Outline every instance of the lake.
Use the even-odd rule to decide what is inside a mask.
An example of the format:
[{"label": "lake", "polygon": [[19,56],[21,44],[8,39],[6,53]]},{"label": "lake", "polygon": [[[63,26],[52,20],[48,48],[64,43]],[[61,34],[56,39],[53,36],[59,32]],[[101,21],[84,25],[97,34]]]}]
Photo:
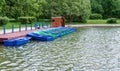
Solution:
[{"label": "lake", "polygon": [[80,28],[74,33],[64,36],[63,37],[51,42],[44,42],[36,41],[34,40],[25,45],[18,47],[12,47],[14,48],[9,47],[5,47],[1,45],[0,46],[0,71],[120,71],[120,28],[118,27],[110,28],[112,27],[90,27],[88,28]]}]

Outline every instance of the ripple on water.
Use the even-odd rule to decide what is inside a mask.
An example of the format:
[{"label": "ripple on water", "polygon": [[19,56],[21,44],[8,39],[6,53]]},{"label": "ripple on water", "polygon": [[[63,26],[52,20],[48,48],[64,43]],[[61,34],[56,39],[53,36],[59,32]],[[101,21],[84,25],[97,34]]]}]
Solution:
[{"label": "ripple on water", "polygon": [[78,30],[78,31],[74,33],[63,37],[56,40],[52,42],[46,42],[32,41],[26,45],[15,48],[0,48],[0,71],[120,71],[120,28],[99,28],[93,27],[91,28],[82,28]]}]

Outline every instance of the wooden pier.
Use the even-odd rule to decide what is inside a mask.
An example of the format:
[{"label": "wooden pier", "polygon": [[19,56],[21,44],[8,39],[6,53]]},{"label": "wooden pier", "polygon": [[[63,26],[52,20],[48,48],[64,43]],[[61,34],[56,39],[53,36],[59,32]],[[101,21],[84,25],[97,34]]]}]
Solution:
[{"label": "wooden pier", "polygon": [[42,29],[30,30],[24,31],[11,33],[1,34],[0,35],[0,42],[4,42],[4,40],[7,40],[17,38],[26,36],[27,34],[28,33],[40,30],[49,29],[47,28],[40,28]]}]

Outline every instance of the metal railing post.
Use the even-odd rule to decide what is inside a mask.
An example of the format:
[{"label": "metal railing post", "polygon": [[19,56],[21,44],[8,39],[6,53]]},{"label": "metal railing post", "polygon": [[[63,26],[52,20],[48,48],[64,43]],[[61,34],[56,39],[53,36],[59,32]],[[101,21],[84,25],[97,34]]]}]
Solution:
[{"label": "metal railing post", "polygon": [[31,31],[32,29],[32,22],[31,24]]},{"label": "metal railing post", "polygon": [[27,23],[25,26],[25,31],[27,31]]},{"label": "metal railing post", "polygon": [[39,24],[39,30],[40,28],[40,22]]},{"label": "metal railing post", "polygon": [[6,25],[4,25],[3,29],[3,33],[6,34]]},{"label": "metal railing post", "polygon": [[44,28],[44,22],[42,22],[42,28]]},{"label": "metal railing post", "polygon": [[22,25],[20,23],[19,25],[19,32],[21,32],[21,29]]},{"label": "metal railing post", "polygon": [[34,26],[36,31],[36,25],[37,25],[35,21]]},{"label": "metal railing post", "polygon": [[12,33],[14,33],[14,24],[12,24]]}]

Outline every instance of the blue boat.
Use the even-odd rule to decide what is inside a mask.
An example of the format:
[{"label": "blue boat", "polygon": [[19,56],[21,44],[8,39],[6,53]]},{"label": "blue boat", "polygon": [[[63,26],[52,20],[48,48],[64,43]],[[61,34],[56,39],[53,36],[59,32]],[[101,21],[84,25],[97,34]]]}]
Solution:
[{"label": "blue boat", "polygon": [[52,41],[56,39],[57,38],[61,37],[65,35],[76,31],[76,28],[64,27],[57,27],[59,28],[54,28],[41,31],[39,31],[26,34],[34,39],[42,41]]},{"label": "blue boat", "polygon": [[40,35],[36,33],[28,33],[29,34],[26,34],[34,39],[42,41],[53,41],[54,39],[55,38],[51,36],[41,35]]},{"label": "blue boat", "polygon": [[4,42],[4,46],[13,46],[11,47],[15,46],[19,46],[27,43],[30,41],[31,37],[22,37],[18,38],[9,40],[5,40]]}]

